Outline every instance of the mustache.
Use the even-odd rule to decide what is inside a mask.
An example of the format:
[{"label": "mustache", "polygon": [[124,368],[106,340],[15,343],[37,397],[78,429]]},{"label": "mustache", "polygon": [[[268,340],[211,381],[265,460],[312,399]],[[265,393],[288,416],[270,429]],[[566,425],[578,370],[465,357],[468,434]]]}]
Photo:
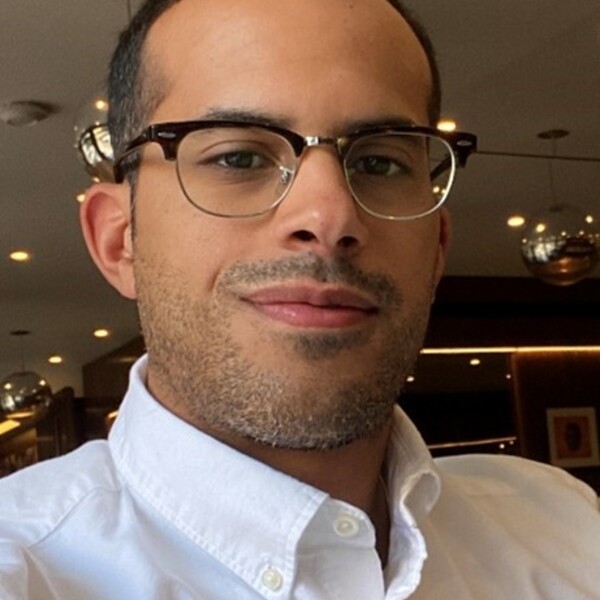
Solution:
[{"label": "mustache", "polygon": [[274,260],[263,260],[251,262],[238,261],[232,264],[222,275],[219,286],[229,289],[241,286],[250,286],[308,278],[324,284],[349,286],[372,296],[380,308],[388,309],[399,307],[402,303],[402,295],[400,289],[389,276],[379,273],[367,273],[346,259],[340,258],[325,258],[312,254],[285,257]]}]

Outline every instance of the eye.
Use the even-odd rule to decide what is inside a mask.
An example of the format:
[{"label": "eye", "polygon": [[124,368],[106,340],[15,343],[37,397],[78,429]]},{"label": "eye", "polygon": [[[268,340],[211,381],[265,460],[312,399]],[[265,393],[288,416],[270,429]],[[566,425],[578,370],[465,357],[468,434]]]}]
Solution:
[{"label": "eye", "polygon": [[262,156],[254,152],[248,151],[233,151],[231,152],[224,153],[214,159],[214,162],[220,166],[235,169],[253,169],[264,168],[267,164],[267,160]]},{"label": "eye", "polygon": [[399,164],[394,160],[385,156],[372,155],[370,156],[366,156],[356,160],[351,166],[352,173],[380,176],[391,176],[401,172],[406,172],[407,169]]}]

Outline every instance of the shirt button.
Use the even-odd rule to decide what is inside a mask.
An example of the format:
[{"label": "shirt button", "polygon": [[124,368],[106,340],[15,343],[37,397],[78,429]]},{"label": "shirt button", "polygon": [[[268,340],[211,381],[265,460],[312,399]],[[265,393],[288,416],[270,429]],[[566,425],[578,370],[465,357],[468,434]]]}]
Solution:
[{"label": "shirt button", "polygon": [[360,523],[356,518],[348,514],[342,513],[335,520],[333,524],[333,529],[337,535],[343,538],[351,538],[356,536],[360,529]]},{"label": "shirt button", "polygon": [[277,591],[282,588],[283,582],[283,576],[281,572],[277,569],[273,567],[268,567],[263,571],[261,579],[263,584],[272,591]]}]

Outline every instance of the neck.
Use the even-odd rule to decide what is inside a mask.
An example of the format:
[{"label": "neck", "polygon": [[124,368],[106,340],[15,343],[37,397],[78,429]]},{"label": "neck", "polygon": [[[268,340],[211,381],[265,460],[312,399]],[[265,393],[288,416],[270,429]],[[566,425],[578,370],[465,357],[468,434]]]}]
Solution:
[{"label": "neck", "polygon": [[372,438],[358,440],[343,447],[327,451],[283,449],[256,443],[246,439],[241,439],[213,431],[205,427],[199,428],[228,445],[276,469],[327,493],[333,498],[344,501],[363,510],[370,518],[376,530],[377,536],[377,550],[383,566],[386,564],[389,539],[390,518],[384,470],[385,457],[393,419],[390,417],[383,428]]}]

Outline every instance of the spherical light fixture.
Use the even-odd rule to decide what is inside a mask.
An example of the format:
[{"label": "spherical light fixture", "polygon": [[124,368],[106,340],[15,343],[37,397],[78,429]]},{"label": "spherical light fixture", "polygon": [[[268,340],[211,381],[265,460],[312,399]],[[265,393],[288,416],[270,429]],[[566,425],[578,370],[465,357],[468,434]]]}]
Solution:
[{"label": "spherical light fixture", "polygon": [[[535,277],[547,283],[560,286],[572,285],[587,277],[593,270],[598,262],[600,251],[600,240],[594,224],[595,220],[592,215],[586,214],[577,208],[557,201],[554,178],[553,159],[548,162],[549,171],[551,200],[549,208],[531,217],[521,239],[521,254],[526,266]],[[539,138],[552,142],[554,156],[556,156],[556,142],[570,134],[567,130],[554,129],[537,134]]]},{"label": "spherical light fixture", "polygon": [[87,172],[96,180],[105,181],[114,181],[113,170],[114,155],[107,123],[108,115],[108,102],[103,92],[96,94],[85,102],[77,113],[74,129],[75,135],[75,146]]},{"label": "spherical light fixture", "polygon": [[0,411],[10,416],[11,413],[29,410],[35,410],[41,407],[49,407],[53,400],[51,389],[47,382],[34,372],[28,371],[20,371],[11,374],[0,382]]},{"label": "spherical light fixture", "polygon": [[[45,379],[37,373],[25,369],[23,355],[21,355],[21,369],[6,376],[0,383],[0,412],[10,416],[11,413],[33,410],[43,407],[49,407],[53,400],[51,388]],[[23,351],[23,338],[31,333],[26,330],[16,330],[11,332],[11,336],[19,338],[21,342],[21,354]]]},{"label": "spherical light fixture", "polygon": [[521,254],[526,266],[534,276],[547,283],[562,286],[571,285],[587,277],[594,269],[600,256],[600,241],[593,223],[589,223],[584,213],[575,207],[564,205],[554,205],[547,210],[537,214],[531,218],[521,240]]}]

